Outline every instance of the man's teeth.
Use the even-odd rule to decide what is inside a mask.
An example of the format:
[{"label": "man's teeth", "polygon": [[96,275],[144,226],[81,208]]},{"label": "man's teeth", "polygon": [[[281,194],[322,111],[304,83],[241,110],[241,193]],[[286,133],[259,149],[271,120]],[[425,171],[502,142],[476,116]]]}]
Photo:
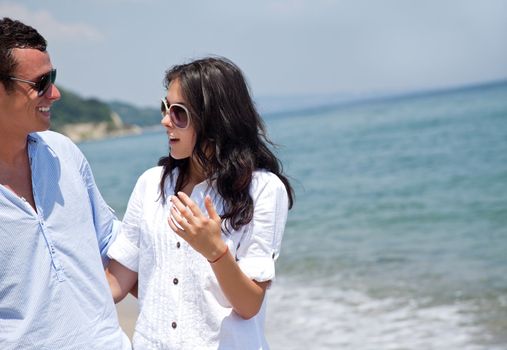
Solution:
[{"label": "man's teeth", "polygon": [[50,111],[50,107],[40,107],[37,109],[41,112],[48,112]]}]

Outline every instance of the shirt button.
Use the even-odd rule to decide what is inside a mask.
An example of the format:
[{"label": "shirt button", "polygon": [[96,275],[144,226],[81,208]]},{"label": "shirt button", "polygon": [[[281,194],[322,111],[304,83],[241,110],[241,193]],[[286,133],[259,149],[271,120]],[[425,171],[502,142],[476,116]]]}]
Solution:
[{"label": "shirt button", "polygon": [[177,285],[179,281],[177,280],[179,279],[175,278],[174,277],[173,282],[176,286]]},{"label": "shirt button", "polygon": [[177,242],[176,247],[179,248],[180,248],[181,245],[180,242]]},{"label": "shirt button", "polygon": [[177,327],[177,323],[176,322],[172,322],[171,327],[172,325],[173,330],[174,329]]}]

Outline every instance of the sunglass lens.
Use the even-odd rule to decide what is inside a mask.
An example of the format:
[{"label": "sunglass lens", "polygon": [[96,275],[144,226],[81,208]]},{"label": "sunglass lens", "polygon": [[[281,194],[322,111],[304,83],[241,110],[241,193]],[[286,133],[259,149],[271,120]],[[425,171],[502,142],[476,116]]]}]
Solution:
[{"label": "sunglass lens", "polygon": [[42,76],[39,81],[38,84],[37,88],[38,92],[38,96],[41,96],[45,94],[50,87],[55,81],[56,77],[56,71],[54,68],[53,70]]},{"label": "sunglass lens", "polygon": [[175,126],[179,128],[185,128],[188,126],[189,118],[186,110],[180,106],[176,105],[172,105],[170,108],[170,117]]}]

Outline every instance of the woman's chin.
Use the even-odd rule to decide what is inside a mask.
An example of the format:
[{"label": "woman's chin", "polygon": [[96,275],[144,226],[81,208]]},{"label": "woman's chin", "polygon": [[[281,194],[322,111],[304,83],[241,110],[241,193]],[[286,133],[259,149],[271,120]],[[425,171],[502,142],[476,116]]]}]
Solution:
[{"label": "woman's chin", "polygon": [[180,160],[190,157],[187,155],[180,154],[176,152],[171,152],[170,155],[173,159]]}]

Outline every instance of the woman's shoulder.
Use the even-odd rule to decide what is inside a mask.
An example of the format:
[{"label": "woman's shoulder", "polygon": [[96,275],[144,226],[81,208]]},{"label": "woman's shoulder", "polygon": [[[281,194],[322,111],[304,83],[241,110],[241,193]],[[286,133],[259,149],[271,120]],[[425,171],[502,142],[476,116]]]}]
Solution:
[{"label": "woman's shoulder", "polygon": [[137,181],[137,186],[139,187],[140,186],[144,188],[156,186],[160,183],[160,181],[163,171],[163,167],[161,166],[157,166],[148,169],[143,172],[139,177]]},{"label": "woman's shoulder", "polygon": [[281,190],[285,191],[285,186],[279,177],[275,174],[267,170],[263,169],[256,169],[252,174],[251,190],[255,193],[264,189],[268,188],[275,191]]},{"label": "woman's shoulder", "polygon": [[145,181],[149,181],[154,180],[159,181],[163,171],[163,167],[161,166],[156,166],[145,170],[139,178],[139,180]]},{"label": "woman's shoulder", "polygon": [[[150,187],[155,187],[158,191],[158,188],[161,182],[162,178],[164,174],[164,166],[157,166],[148,169],[139,177],[137,183],[145,188]],[[171,188],[173,187],[173,183],[177,178],[178,173],[178,169],[173,169],[172,174],[166,178],[165,183],[166,193],[167,191],[171,192]]]},{"label": "woman's shoulder", "polygon": [[277,175],[268,170],[264,169],[258,169],[252,172],[252,180],[256,179],[254,180],[261,182],[267,182],[279,184],[283,185],[283,183]]}]

